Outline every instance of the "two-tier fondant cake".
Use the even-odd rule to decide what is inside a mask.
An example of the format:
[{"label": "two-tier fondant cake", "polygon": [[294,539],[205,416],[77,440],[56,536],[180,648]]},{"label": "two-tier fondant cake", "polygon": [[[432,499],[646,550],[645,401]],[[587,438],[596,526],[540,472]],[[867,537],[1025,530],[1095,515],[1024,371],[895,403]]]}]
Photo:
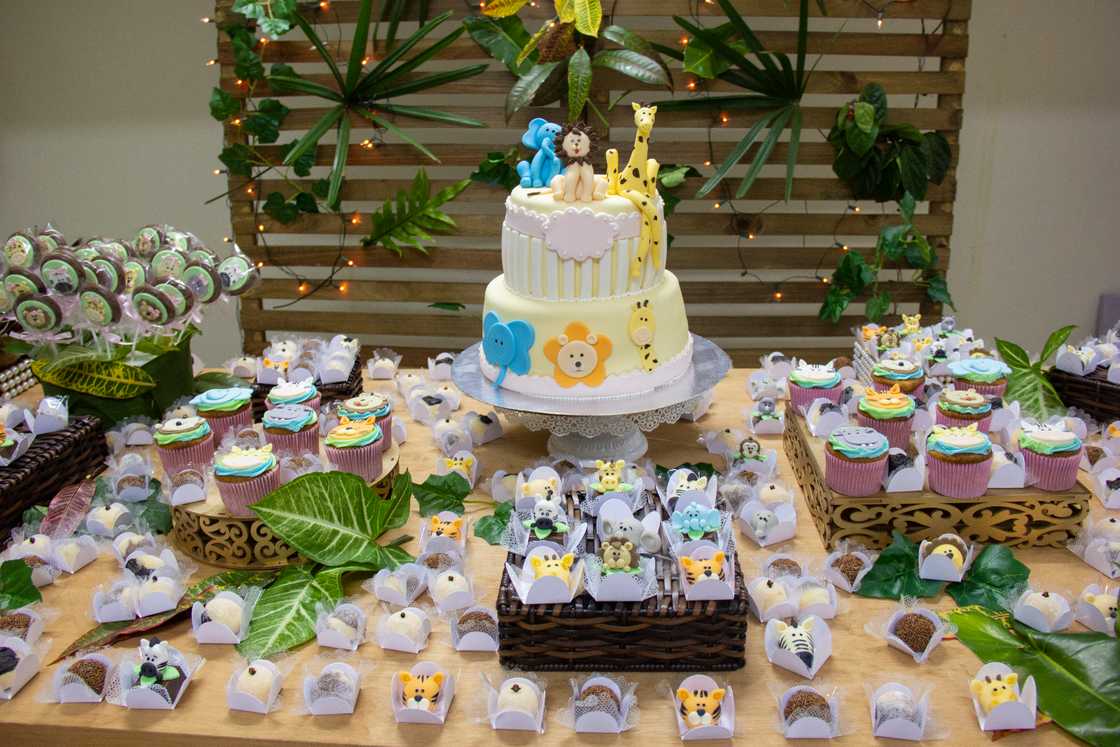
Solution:
[{"label": "two-tier fondant cake", "polygon": [[692,346],[679,282],[665,267],[667,246],[663,202],[656,189],[658,162],[648,156],[648,143],[657,108],[633,104],[636,137],[630,159],[620,168],[617,150],[606,151],[606,175],[593,173],[594,134],[582,123],[565,127],[537,118],[531,121],[521,140],[535,155],[517,165],[521,183],[507,199],[501,241],[503,274],[491,281],[485,293],[481,366],[484,375],[499,387],[536,396],[587,397],[640,394],[681,377],[691,368]]}]

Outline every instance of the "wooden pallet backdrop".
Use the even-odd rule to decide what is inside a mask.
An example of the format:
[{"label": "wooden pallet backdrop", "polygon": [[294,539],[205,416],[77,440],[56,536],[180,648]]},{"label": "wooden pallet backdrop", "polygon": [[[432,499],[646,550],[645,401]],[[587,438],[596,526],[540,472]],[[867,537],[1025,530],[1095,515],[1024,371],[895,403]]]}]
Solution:
[{"label": "wooden pallet backdrop", "polygon": [[[830,275],[840,256],[835,240],[869,256],[879,228],[897,217],[874,202],[860,203],[860,213],[851,212],[848,188],[831,173],[832,148],[824,139],[838,105],[854,97],[867,82],[882,83],[890,97],[890,120],[941,131],[952,145],[953,165],[942,186],[932,186],[916,222],[937,247],[942,270],[948,267],[971,0],[828,0],[829,18],[820,18],[811,2],[810,62],[824,54],[809,84],[793,202],[773,205],[763,214],[760,235],[749,241],[741,218],[756,214],[782,195],[785,153],[780,143],[747,199],[715,209],[712,199],[683,201],[668,222],[675,239],[668,264],[680,277],[693,331],[722,343],[738,365],[755,365],[759,353],[777,348],[822,359],[850,351],[848,318],[837,325],[817,319],[816,311],[828,287],[816,277]],[[499,235],[505,194],[499,189],[474,184],[448,207],[460,227],[456,235],[440,239],[427,256],[411,252],[400,258],[381,248],[365,250],[357,243],[372,209],[409,182],[417,167],[424,166],[437,187],[468,175],[487,153],[512,146],[531,117],[564,118],[557,108],[525,109],[506,122],[502,102],[514,78],[464,34],[441,57],[493,63],[482,75],[442,87],[438,94],[409,98],[483,120],[489,129],[404,125],[442,159],[434,166],[415,150],[390,138],[371,151],[352,144],[343,198],[347,215],[358,212],[362,224],[352,228],[346,256],[356,264],[342,274],[347,289],[325,288],[302,302],[297,282],[275,267],[265,267],[262,286],[242,301],[241,315],[246,351],[259,352],[275,332],[358,334],[367,346],[390,345],[416,364],[433,351],[461,349],[479,337],[484,284],[500,271]],[[254,258],[298,267],[305,278],[324,277],[337,254],[337,216],[306,216],[286,227],[255,211],[253,200],[272,191],[291,192],[283,181],[262,179],[249,196],[240,177],[232,177],[231,219],[235,241]],[[705,114],[668,112],[658,115],[651,151],[662,163],[718,164],[751,123],[751,113],[736,112],[725,126]],[[717,6],[700,0],[616,0],[614,21],[656,42],[680,45],[682,34],[670,17],[698,12],[706,26],[721,24]],[[795,51],[797,0],[743,0],[736,5],[774,51]],[[668,94],[596,70],[596,86],[609,79],[612,98],[634,88],[608,116],[612,126],[605,139],[628,152],[634,133],[629,100],[657,100]],[[324,67],[314,65],[315,53],[297,30],[264,49],[265,63],[286,62],[313,79],[332,85]],[[333,0],[314,20],[345,62],[358,2]],[[898,310],[936,316],[941,312],[907,276],[889,272],[890,290],[903,304]],[[294,110],[283,124],[285,143],[316,120],[322,110],[291,96],[284,101]],[[238,95],[231,45],[219,34],[218,51],[222,88]],[[319,146],[310,183],[328,172],[334,149],[329,136]],[[478,5],[460,0],[431,0],[431,15],[454,9],[457,21]],[[448,314],[427,306],[440,300],[467,303],[466,311]],[[691,75],[674,70],[675,96],[687,96]],[[525,16],[547,18],[553,3],[542,1]],[[692,196],[704,179],[695,177],[677,193]],[[225,125],[227,143],[244,137],[236,127]],[[225,17],[232,0],[217,0],[217,18]],[[719,80],[709,83],[712,93],[729,89]],[[862,314],[862,304],[852,304],[848,314]],[[353,143],[364,138],[357,120]],[[772,300],[779,281],[782,301]],[[882,29],[875,19],[884,5]],[[271,248],[267,256],[258,230]],[[746,268],[764,280],[742,275]],[[416,26],[402,26],[402,37]]]}]

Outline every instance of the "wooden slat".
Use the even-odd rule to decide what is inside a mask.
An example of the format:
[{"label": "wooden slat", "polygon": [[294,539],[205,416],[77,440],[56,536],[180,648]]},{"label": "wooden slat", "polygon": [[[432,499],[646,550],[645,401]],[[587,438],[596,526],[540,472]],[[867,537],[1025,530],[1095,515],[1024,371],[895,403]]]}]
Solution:
[{"label": "wooden slat", "polygon": [[[431,302],[435,300],[453,301],[466,304],[483,304],[486,282],[369,281],[348,280],[345,293],[336,287],[324,287],[315,293],[316,300],[328,300],[372,302]],[[773,286],[753,282],[712,282],[682,281],[681,286],[685,303],[766,303],[772,300]],[[801,282],[782,283],[781,290],[784,301],[790,303],[821,303],[829,287],[823,282]],[[303,296],[294,280],[267,279],[251,292],[254,297],[292,300]],[[898,302],[919,302],[925,297],[924,288],[912,283],[887,282],[880,284],[880,290],[889,291]]]},{"label": "wooden slat", "polygon": [[[888,94],[916,94],[964,93],[964,74],[953,72],[864,71],[817,71],[810,77],[806,87],[806,94],[857,94],[867,83],[876,82],[881,84]],[[506,70],[491,70],[469,78],[440,86],[437,93],[446,94],[506,95],[515,78]],[[598,71],[595,79],[596,85],[620,91],[647,91],[646,99],[664,99],[667,92],[663,87],[634,80],[612,72]],[[224,68],[219,86],[235,96],[246,96],[247,87],[237,85],[237,79]],[[714,93],[747,93],[744,89],[726,81],[720,79],[705,82],[707,89]],[[258,96],[291,97],[302,94],[273,92],[265,81],[257,85],[253,93]],[[305,79],[338,90],[333,77],[329,73],[304,75]],[[402,83],[430,75],[429,72],[403,74],[397,81]],[[674,83],[676,92],[687,92],[685,76],[674,76]]]},{"label": "wooden slat", "polygon": [[[689,318],[689,328],[697,334],[708,337],[851,337],[850,324],[859,318],[854,316],[837,324],[821,320],[815,316],[704,316],[694,315]],[[345,331],[350,334],[403,334],[439,337],[478,337],[482,320],[471,314],[383,314],[379,315],[353,314],[345,318]],[[289,310],[242,311],[242,322],[246,330],[286,330],[311,333],[337,334],[341,328],[338,314]],[[884,322],[892,324],[898,323],[897,317],[887,317]]]},{"label": "wooden slat", "polygon": [[[686,247],[675,245],[670,249],[668,267],[672,270],[742,270],[744,265],[752,270],[820,270],[828,275],[839,259],[841,250],[831,246],[812,245],[804,247],[773,247],[761,246],[754,242],[746,242],[738,249],[726,246],[704,247]],[[384,249],[365,250],[356,246],[347,248],[345,255],[361,267],[455,270],[473,270],[497,272],[501,270],[500,252],[496,250],[443,247],[432,247],[426,255],[410,250],[400,257]],[[280,261],[289,266],[321,267],[334,265],[339,249],[333,245],[299,245],[295,246],[273,246],[267,253],[263,248],[246,251],[252,259],[269,263]],[[939,269],[948,267],[949,248],[938,248]],[[873,254],[872,248],[853,248],[852,251],[869,259]]]},{"label": "wooden slat", "polygon": [[[669,144],[662,138],[654,137],[651,147],[666,154],[664,162],[699,164],[706,160],[719,164],[735,146],[735,142],[714,142],[710,148],[707,142],[676,142]],[[411,146],[402,144],[384,144],[368,149],[355,145],[350,146],[348,156],[350,166],[424,165],[425,158]],[[473,143],[469,144],[429,144],[429,148],[440,160],[440,165],[477,167],[481,160],[497,148],[493,144]],[[832,165],[834,153],[831,143],[800,143],[797,163],[805,165]],[[315,151],[315,165],[326,166],[333,162],[335,145],[318,145]],[[787,143],[778,143],[772,150],[768,163],[780,165],[784,164],[788,153]],[[281,145],[257,146],[257,151],[269,159],[282,160]],[[624,156],[631,150],[632,140],[616,140],[603,147],[617,147]],[[754,143],[740,162],[749,164],[760,144]],[[952,144],[952,156],[954,165],[960,148]],[[734,128],[736,134],[745,134],[741,128]]]},{"label": "wooden slat", "polygon": [[[847,215],[842,217],[836,214],[768,213],[762,216],[763,223],[760,235],[876,235],[884,227],[898,223],[896,215]],[[736,235],[746,231],[746,225],[739,229],[730,213],[714,211],[707,213],[674,213],[671,223],[675,234]],[[333,214],[302,215],[295,223],[284,225],[262,215],[257,216],[264,233],[287,234],[315,233],[326,234],[336,233],[338,226],[338,217]],[[486,215],[454,214],[457,226],[456,235],[465,236],[497,237],[503,220],[501,214]],[[949,234],[953,216],[937,215],[920,215],[915,218],[915,225],[926,234],[936,236]],[[358,213],[362,221],[352,230],[356,235],[369,229],[370,223],[369,213]],[[251,217],[246,225],[243,218],[234,221],[235,227],[253,226]]]},{"label": "wooden slat", "polygon": [[[962,36],[880,33],[852,33],[810,32],[808,39],[808,54],[914,57],[965,57],[968,49],[968,36]],[[322,63],[319,55],[307,42],[278,40],[267,45],[263,57],[266,63],[275,60],[290,63]],[[471,39],[464,36],[441,51],[438,59],[475,60],[489,59],[489,55]],[[757,31],[756,35],[767,49],[774,52],[795,53],[798,35],[793,31]],[[682,34],[680,30],[644,30],[641,24],[627,24],[628,28],[650,41],[676,47]],[[329,48],[337,62],[348,62],[351,43],[347,41],[331,44]],[[219,45],[218,61],[223,64],[233,65],[233,46],[224,39]],[[428,48],[431,44],[426,41],[413,48],[410,56]],[[374,59],[382,57],[391,47],[382,47],[373,55]],[[438,30],[429,37],[433,42],[443,36]],[[448,22],[442,32],[454,30],[453,22]]]},{"label": "wooden slat", "polygon": [[[610,6],[616,16],[678,15],[687,16],[697,12],[703,16],[720,16],[721,12],[718,5],[690,0],[656,0],[655,6],[652,0],[619,0]],[[887,13],[888,18],[968,20],[971,10],[972,0],[905,0],[891,3]],[[737,0],[735,7],[744,16],[795,18],[799,12],[799,4],[794,0]],[[856,0],[827,0],[828,18],[876,18],[878,9],[885,4],[885,0],[873,3]],[[356,20],[359,3],[354,0],[330,0],[328,11],[309,9],[309,18],[317,24],[351,23]],[[428,4],[430,17],[448,10],[458,15],[476,11],[479,3],[473,0],[465,3],[461,0],[432,0]],[[550,2],[538,2],[537,7],[527,6],[518,12],[523,18],[551,18],[555,14]],[[816,2],[809,2],[810,16],[817,17],[821,15]],[[409,20],[417,18],[415,6],[409,6],[406,16]]]},{"label": "wooden slat", "polygon": [[[502,134],[492,133],[495,139],[510,143],[515,142],[528,121],[536,117],[557,120],[564,116],[559,108],[535,107],[519,110],[507,121],[502,106],[478,107],[441,106],[443,112],[472,118],[484,123],[491,129],[503,130]],[[909,123],[922,130],[955,130],[960,128],[960,111],[930,108],[905,108],[889,110],[888,121]],[[666,112],[658,116],[656,134],[661,135],[675,128],[706,127],[714,123],[713,113],[693,112]],[[329,109],[322,107],[293,108],[279,129],[303,131],[311,128]],[[836,107],[802,107],[803,127],[827,131],[835,121]],[[622,105],[610,110],[606,115],[612,127],[632,128],[634,114],[628,106]],[[405,126],[424,128],[446,128],[463,129],[459,125],[417,120],[385,114],[390,120]],[[764,114],[749,112],[735,112],[737,126],[747,127]],[[369,121],[357,115],[350,115],[352,125],[370,129]]]},{"label": "wooden slat", "polygon": [[[372,179],[355,178],[343,182],[342,201],[381,201],[394,198],[397,192],[408,187],[412,181],[407,179]],[[835,178],[801,178],[794,181],[792,200],[847,200],[851,198],[851,191],[847,184]],[[507,191],[499,187],[476,183],[456,197],[456,204],[471,203],[495,204],[504,201]],[[315,180],[297,180],[291,182],[280,180],[261,180],[257,182],[258,194],[266,196],[275,190],[287,198],[299,191],[310,191]],[[785,179],[765,178],[756,180],[749,193],[750,198],[756,200],[782,199],[785,188]],[[931,185],[926,197],[930,200],[952,200],[955,194],[955,181],[947,179],[942,185]],[[704,182],[704,178],[689,178],[673,194],[690,200]],[[230,197],[235,201],[248,203],[256,199],[240,188]],[[432,179],[433,192],[456,182],[449,179]]]}]

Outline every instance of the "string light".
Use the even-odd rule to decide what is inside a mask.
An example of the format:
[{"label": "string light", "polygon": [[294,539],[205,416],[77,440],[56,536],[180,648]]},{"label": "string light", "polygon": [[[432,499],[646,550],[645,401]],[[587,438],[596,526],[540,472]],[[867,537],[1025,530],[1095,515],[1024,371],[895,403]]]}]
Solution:
[{"label": "string light", "polygon": [[772,295],[773,302],[780,302],[783,298],[783,294],[781,290],[775,289]]},{"label": "string light", "polygon": [[258,41],[259,41],[260,46],[264,46],[268,44],[270,40],[266,37],[261,36]]},{"label": "string light", "polygon": [[231,238],[228,236],[224,236],[223,239],[223,243],[229,243],[231,242]]},{"label": "string light", "polygon": [[679,42],[682,46],[686,46],[689,42],[689,38],[686,36],[681,36],[679,40]]},{"label": "string light", "polygon": [[757,236],[752,232],[748,232],[747,235],[747,239],[750,240],[754,240]]},{"label": "string light", "polygon": [[704,166],[711,166],[712,163],[711,160],[705,160],[703,163]]},{"label": "string light", "polygon": [[374,148],[375,143],[370,139],[368,138],[361,141],[359,145],[364,149],[371,150]]},{"label": "string light", "polygon": [[697,87],[696,81],[691,79],[687,82],[687,89],[690,91],[695,91]]},{"label": "string light", "polygon": [[212,58],[207,60],[206,59],[205,65],[208,66],[213,66],[217,64],[217,59]]},{"label": "string light", "polygon": [[849,206],[852,211],[852,212],[857,214],[861,212],[861,208],[857,205],[853,206]]},{"label": "string light", "polygon": [[359,212],[355,211],[350,220],[351,224],[356,225],[361,224],[361,217]]},{"label": "string light", "polygon": [[346,259],[346,262],[347,266],[351,267],[355,266],[355,262],[351,259]]},{"label": "string light", "polygon": [[320,0],[319,5],[320,10],[325,11],[329,10],[330,6],[329,0]]},{"label": "string light", "polygon": [[304,282],[300,282],[298,286],[298,290],[300,294],[306,293],[308,285]]},{"label": "string light", "polygon": [[221,169],[214,168],[212,173],[214,174],[212,175],[218,176],[222,173]]},{"label": "string light", "polygon": [[877,27],[880,31],[883,27],[885,14],[883,10],[879,10],[877,13],[877,17],[876,21]]},{"label": "string light", "polygon": [[720,113],[720,120],[721,124],[726,125],[729,123],[729,117],[727,113]]},{"label": "string light", "polygon": [[265,230],[265,226],[262,224],[258,224],[257,229],[258,227],[258,232],[263,233]]},{"label": "string light", "polygon": [[208,16],[204,16],[200,18],[200,22],[204,24],[208,24],[212,22],[214,20]]},{"label": "string light", "polygon": [[254,194],[254,190],[252,186],[250,186],[246,188],[246,193],[250,195]]},{"label": "string light", "polygon": [[717,210],[720,209],[721,205],[721,203],[717,201],[713,204],[713,208]]},{"label": "string light", "polygon": [[234,118],[234,119],[230,121],[233,126],[240,126],[241,124],[241,119],[239,118]]},{"label": "string light", "polygon": [[365,56],[367,57],[364,57],[361,64],[364,66],[369,65],[373,58],[369,56]]},{"label": "string light", "polygon": [[244,81],[241,79],[236,79],[236,85],[238,86],[242,86],[244,85]]},{"label": "string light", "polygon": [[821,282],[826,285],[830,283],[830,278],[826,276],[822,277],[821,278]]},{"label": "string light", "polygon": [[265,263],[262,261],[257,261],[255,266],[259,269],[263,268]]},{"label": "string light", "polygon": [[344,294],[347,293],[348,289],[348,283],[344,281],[340,284],[339,288],[340,292]]}]

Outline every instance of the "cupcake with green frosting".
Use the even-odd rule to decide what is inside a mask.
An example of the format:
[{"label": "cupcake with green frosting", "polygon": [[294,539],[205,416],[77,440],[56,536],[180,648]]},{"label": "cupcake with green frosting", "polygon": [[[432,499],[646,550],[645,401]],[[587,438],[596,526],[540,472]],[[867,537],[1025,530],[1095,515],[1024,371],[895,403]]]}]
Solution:
[{"label": "cupcake with green frosting", "polygon": [[265,440],[273,446],[277,453],[288,453],[300,455],[309,453],[317,456],[319,449],[319,431],[318,416],[315,410],[303,405],[295,404],[275,406],[265,412],[262,419]]},{"label": "cupcake with green frosting", "polygon": [[917,363],[903,358],[886,358],[877,362],[872,368],[871,376],[875,389],[879,391],[886,391],[895,385],[905,394],[911,394],[920,388],[925,382],[925,375],[923,367]]},{"label": "cupcake with green frosting", "polygon": [[992,415],[992,405],[989,399],[972,388],[960,389],[950,387],[939,394],[935,410],[935,422],[941,425],[955,427],[966,427],[974,423],[981,432],[989,432]]},{"label": "cupcake with green frosting", "polygon": [[196,408],[198,415],[207,421],[214,433],[215,440],[220,443],[227,432],[251,426],[253,422],[251,406],[252,389],[248,388],[237,387],[211,389],[196,396],[190,402]]},{"label": "cupcake with green frosting", "polygon": [[825,482],[830,489],[847,496],[860,497],[870,495],[879,491],[886,473],[890,445],[886,436],[872,428],[864,426],[840,426],[829,435],[825,448]]},{"label": "cupcake with green frosting", "polygon": [[385,447],[382,430],[372,418],[352,421],[346,417],[342,417],[338,425],[329,432],[325,440],[326,456],[337,469],[357,474],[369,483],[380,477],[382,466],[382,454]]},{"label": "cupcake with green frosting", "polygon": [[338,415],[352,421],[374,419],[381,430],[385,441],[384,448],[388,448],[392,442],[392,401],[388,396],[375,392],[363,392],[356,396],[342,401],[338,406]]},{"label": "cupcake with green frosting", "polygon": [[212,430],[208,422],[203,417],[191,416],[187,417],[169,418],[155,427],[153,435],[159,457],[166,474],[170,477],[187,468],[207,469],[215,453],[215,442]]},{"label": "cupcake with green frosting", "polygon": [[1062,491],[1071,489],[1075,485],[1083,447],[1081,439],[1061,423],[1041,424],[1031,421],[1024,421],[1018,439],[1029,484],[1046,491]]},{"label": "cupcake with green frosting", "polygon": [[914,399],[901,391],[899,385],[896,384],[886,391],[866,390],[857,407],[856,418],[860,425],[872,428],[887,437],[890,446],[906,450],[909,446],[914,412],[917,408]]},{"label": "cupcake with green frosting", "polygon": [[240,517],[250,517],[254,515],[249,506],[280,487],[278,463],[271,444],[258,448],[241,448],[234,445],[230,450],[218,453],[214,462],[214,476],[223,504],[232,515]]},{"label": "cupcake with green frosting", "polygon": [[320,395],[312,379],[305,379],[301,381],[290,381],[280,378],[277,384],[270,389],[265,399],[266,408],[270,409],[282,405],[302,405],[318,412],[321,401]]},{"label": "cupcake with green frosting", "polygon": [[986,492],[992,469],[992,445],[988,435],[979,430],[976,423],[964,427],[947,427],[935,424],[926,439],[927,472],[930,490],[944,496],[959,499],[979,497]]},{"label": "cupcake with green frosting", "polygon": [[801,410],[807,409],[816,398],[824,398],[838,405],[842,393],[841,376],[834,368],[832,363],[817,365],[798,360],[789,375],[787,383],[791,402]]},{"label": "cupcake with green frosting", "polygon": [[970,357],[962,360],[953,361],[948,364],[949,373],[953,376],[958,388],[973,388],[979,393],[991,396],[1003,396],[1007,386],[1007,378],[1012,370],[1003,362],[992,358],[980,357]]}]

